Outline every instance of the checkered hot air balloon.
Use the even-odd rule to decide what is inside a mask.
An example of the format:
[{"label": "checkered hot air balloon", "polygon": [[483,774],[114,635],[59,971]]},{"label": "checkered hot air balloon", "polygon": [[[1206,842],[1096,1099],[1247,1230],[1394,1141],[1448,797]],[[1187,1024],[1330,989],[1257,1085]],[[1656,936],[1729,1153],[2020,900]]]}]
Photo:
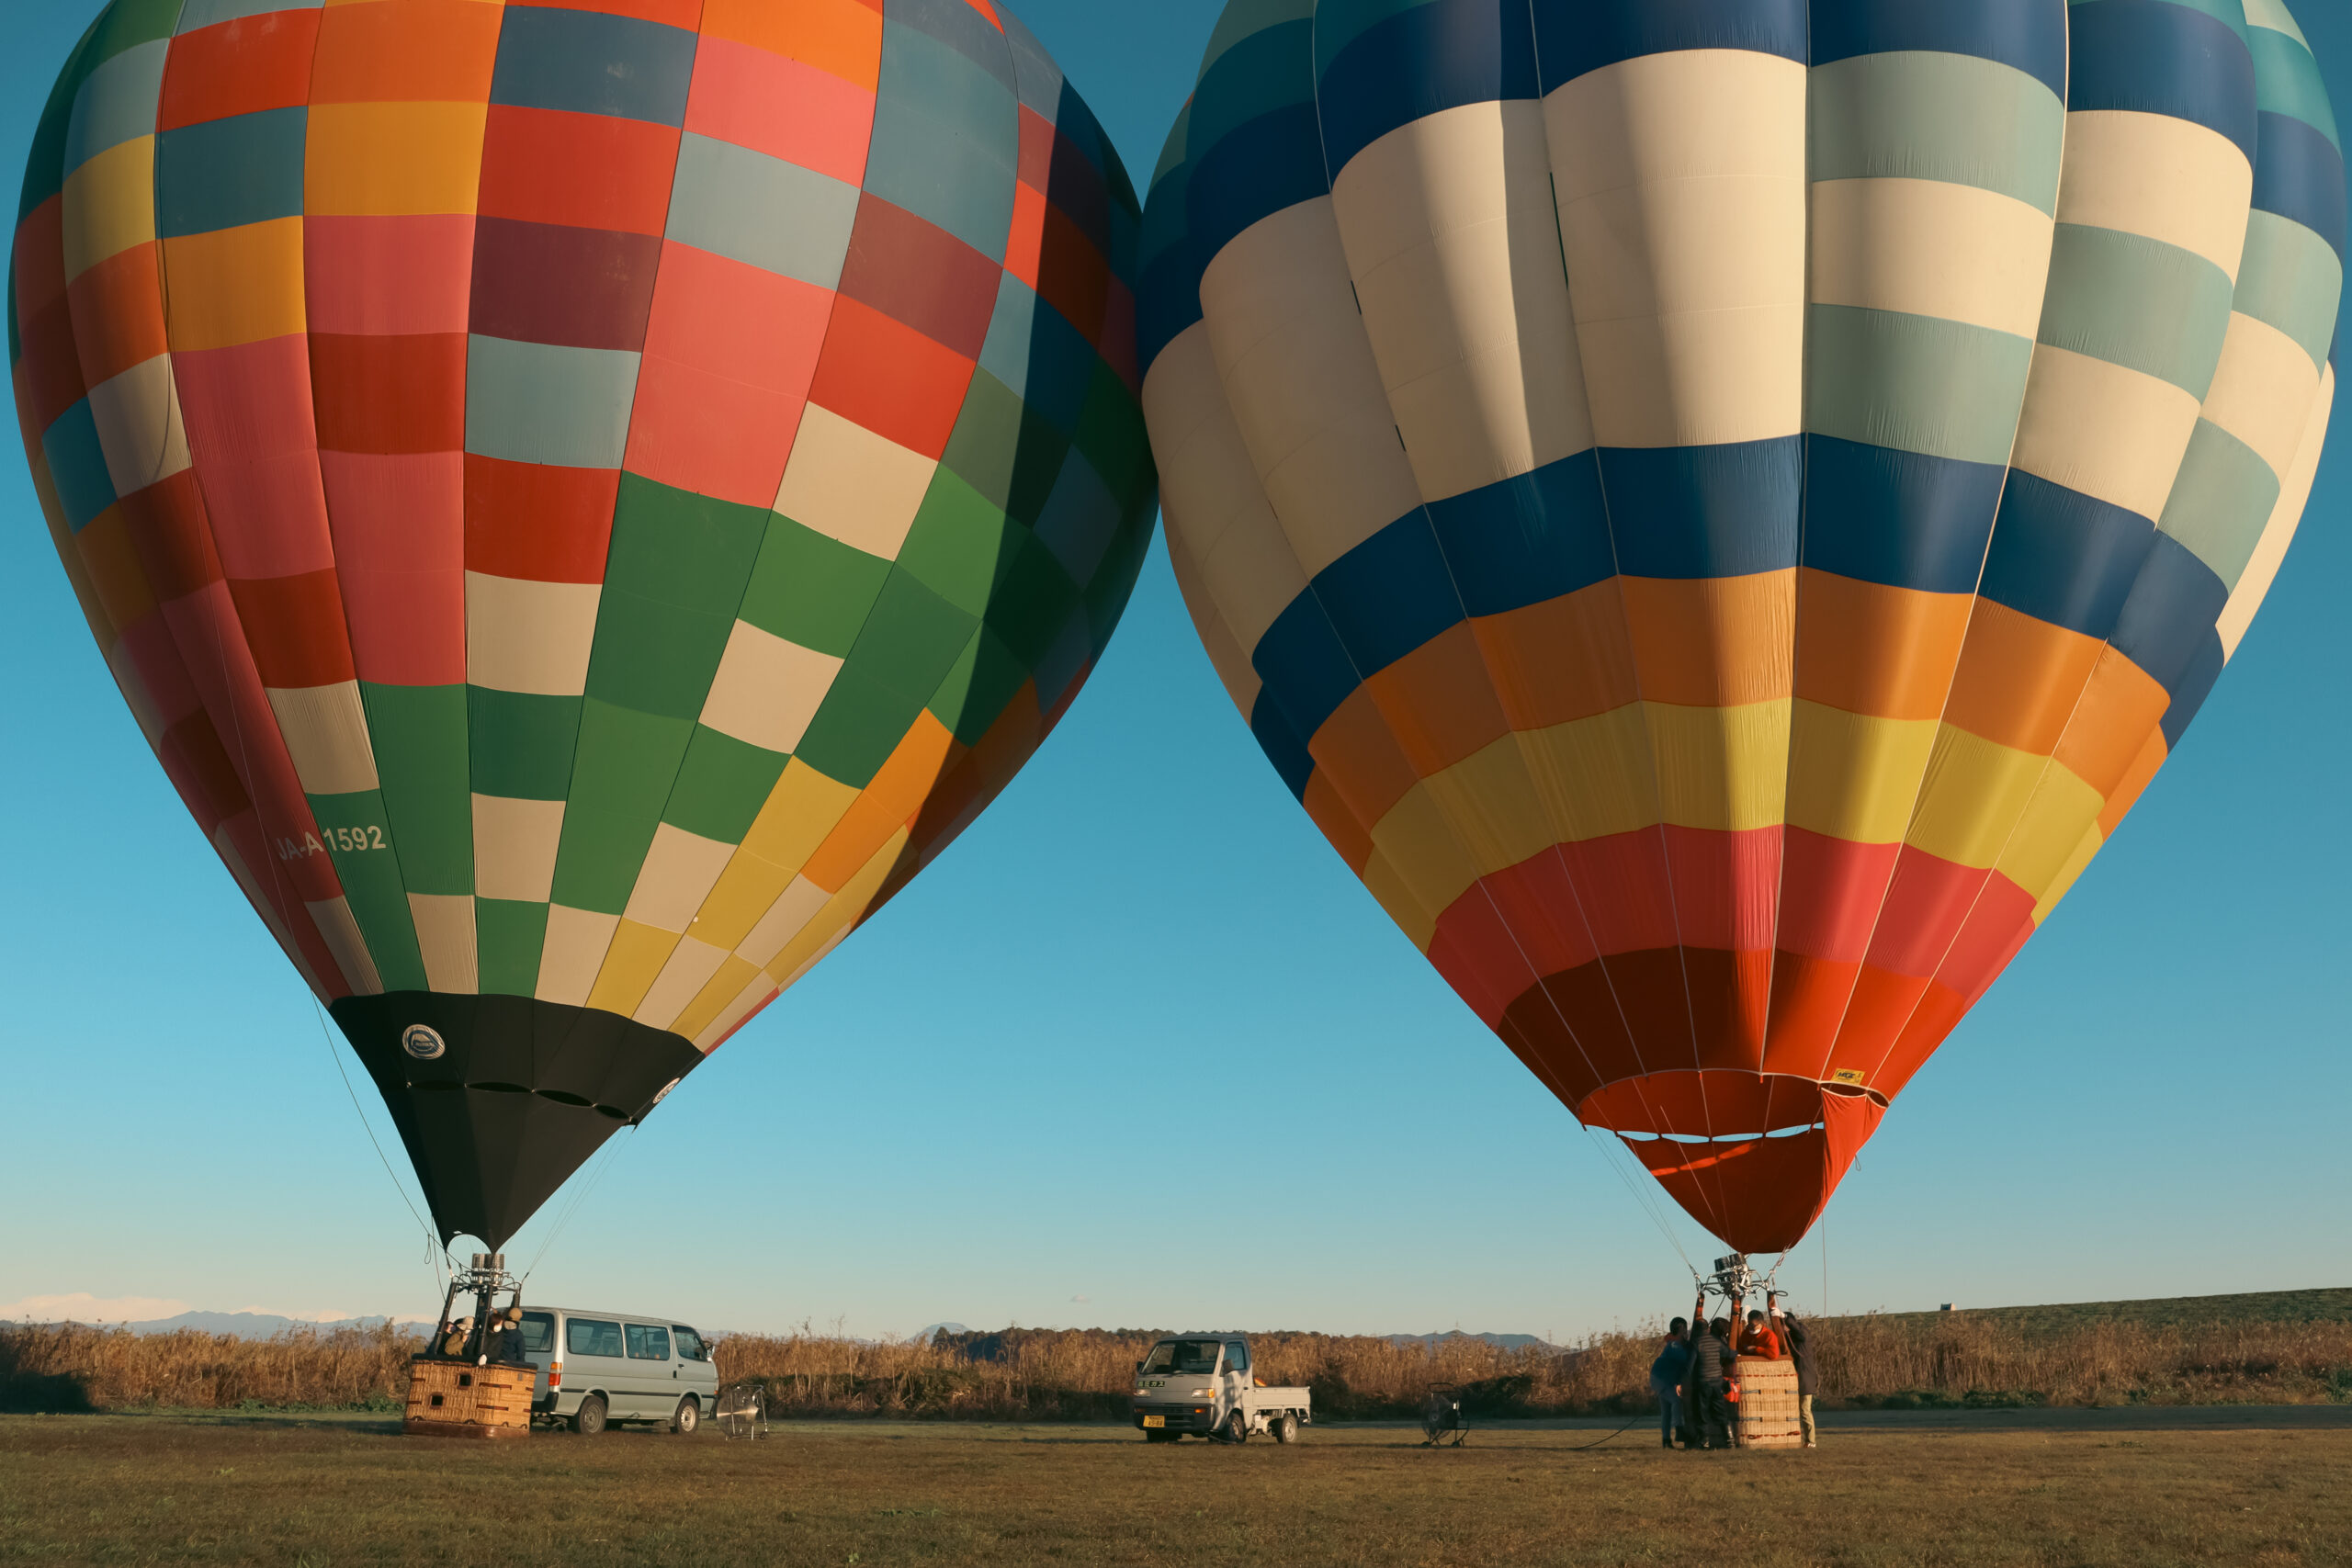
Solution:
[{"label": "checkered hot air balloon", "polygon": [[1217,671],[1280,775],[1369,889],[1455,989],[1584,1123],[1613,1131],[1709,1231],[1751,1252],[1795,1244],[1898,1093],[2078,876],[2181,737],[2268,589],[2307,499],[2330,408],[2346,200],[2341,147],[2312,55],[2278,0],[1237,0],[1227,7],[1152,184],[1142,242],[1144,396],[1180,582]]},{"label": "checkered hot air balloon", "polygon": [[903,885],[1002,788],[1067,709],[1119,619],[1149,536],[1156,483],[1136,399],[1132,281],[1137,202],[1108,140],[1035,39],[996,0],[114,0],[74,52],[40,121],[15,245],[9,347],[26,446],[61,556],[117,681],[186,805],[383,1090],[442,1231],[502,1244],[570,1173]]}]

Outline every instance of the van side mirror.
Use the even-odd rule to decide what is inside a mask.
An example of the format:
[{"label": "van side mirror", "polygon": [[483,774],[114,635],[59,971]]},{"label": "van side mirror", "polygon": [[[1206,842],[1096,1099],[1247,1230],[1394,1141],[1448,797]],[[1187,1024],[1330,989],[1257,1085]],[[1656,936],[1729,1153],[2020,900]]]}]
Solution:
[{"label": "van side mirror", "polygon": [[1138,1360],[1136,1364],[1136,1371],[1138,1376],[1142,1374],[1146,1363],[1142,1360]]}]

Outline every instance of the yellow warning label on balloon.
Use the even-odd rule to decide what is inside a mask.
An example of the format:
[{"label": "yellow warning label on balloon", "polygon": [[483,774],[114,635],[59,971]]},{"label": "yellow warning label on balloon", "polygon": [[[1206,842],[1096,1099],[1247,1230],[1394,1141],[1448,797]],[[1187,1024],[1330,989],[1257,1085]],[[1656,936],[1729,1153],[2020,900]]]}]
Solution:
[{"label": "yellow warning label on balloon", "polygon": [[1834,1074],[1832,1081],[1843,1084],[1860,1085],[1866,1081],[1866,1075],[1862,1070],[1854,1068],[1840,1069]]}]

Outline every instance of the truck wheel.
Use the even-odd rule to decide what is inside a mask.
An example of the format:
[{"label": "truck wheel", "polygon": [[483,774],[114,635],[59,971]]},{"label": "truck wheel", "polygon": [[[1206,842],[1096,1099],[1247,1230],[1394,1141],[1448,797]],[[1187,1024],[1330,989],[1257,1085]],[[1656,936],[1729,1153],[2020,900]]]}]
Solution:
[{"label": "truck wheel", "polygon": [[1272,1433],[1278,1444],[1288,1445],[1297,1441],[1298,1423],[1296,1415],[1286,1413],[1277,1418],[1272,1425]]},{"label": "truck wheel", "polygon": [[574,1432],[582,1435],[592,1436],[600,1434],[605,1430],[608,1419],[608,1404],[602,1396],[591,1394],[584,1399],[571,1418],[571,1426]]},{"label": "truck wheel", "polygon": [[1249,1436],[1249,1427],[1247,1416],[1241,1409],[1238,1407],[1230,1412],[1221,1429],[1220,1435],[1223,1440],[1231,1444],[1239,1445],[1247,1442]]},{"label": "truck wheel", "polygon": [[699,1407],[697,1399],[691,1394],[682,1399],[669,1426],[670,1432],[683,1436],[691,1436],[698,1427]]}]

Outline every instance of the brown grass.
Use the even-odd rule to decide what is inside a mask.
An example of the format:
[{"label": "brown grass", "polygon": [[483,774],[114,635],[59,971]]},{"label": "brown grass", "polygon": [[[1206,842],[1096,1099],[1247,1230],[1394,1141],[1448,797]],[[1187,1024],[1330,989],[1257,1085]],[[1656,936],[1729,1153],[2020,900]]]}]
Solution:
[{"label": "brown grass", "polygon": [[[2352,1321],[2284,1322],[2260,1316],[2185,1323],[2060,1317],[2028,1326],[1988,1313],[1824,1319],[1815,1331],[1827,1402],[1871,1407],[2215,1402],[2301,1403],[2352,1399]],[[1135,1364],[1157,1336],[1154,1332],[1011,1330],[948,1337],[937,1343],[865,1342],[815,1332],[729,1337],[717,1350],[722,1378],[763,1382],[773,1408],[791,1416],[895,1416],[1039,1420],[1120,1418]],[[120,1329],[0,1326],[0,1408],[77,1410],[130,1407],[389,1407],[406,1389],[406,1359],[416,1344],[400,1330],[300,1330],[263,1342],[187,1332],[139,1337]],[[1253,1334],[1258,1374],[1270,1382],[1307,1384],[1326,1418],[1396,1416],[1417,1411],[1430,1382],[1469,1384],[1473,1412],[1487,1416],[1631,1413],[1647,1406],[1646,1370],[1658,1341],[1654,1332],[1601,1335],[1565,1353],[1539,1348],[1506,1351],[1468,1337],[1427,1344],[1301,1333]]]},{"label": "brown grass", "polygon": [[1984,1431],[1974,1418],[1928,1433],[1831,1428],[1817,1453],[1665,1454],[1640,1431],[1591,1450],[1597,1432],[1478,1431],[1465,1449],[1429,1451],[1400,1429],[1309,1430],[1296,1447],[1150,1446],[1119,1428],[828,1423],[782,1428],[760,1444],[649,1435],[549,1436],[494,1447],[397,1437],[389,1420],[141,1416],[0,1418],[0,1562],[273,1564],[334,1568],[431,1562],[463,1568],[967,1568],[981,1564],[1167,1564],[1180,1568],[1571,1568],[1634,1562],[1735,1562],[1746,1568],[2122,1568],[2134,1564],[2334,1567],[2352,1560],[2352,1429],[2189,1431],[2123,1413],[2120,1430]]},{"label": "brown grass", "polygon": [[421,1346],[407,1331],[389,1325],[368,1330],[298,1328],[264,1341],[187,1330],[142,1336],[120,1328],[62,1325],[0,1326],[0,1409],[76,1410],[141,1406],[216,1409],[245,1405],[391,1408],[394,1393],[406,1393],[409,1359]]}]

